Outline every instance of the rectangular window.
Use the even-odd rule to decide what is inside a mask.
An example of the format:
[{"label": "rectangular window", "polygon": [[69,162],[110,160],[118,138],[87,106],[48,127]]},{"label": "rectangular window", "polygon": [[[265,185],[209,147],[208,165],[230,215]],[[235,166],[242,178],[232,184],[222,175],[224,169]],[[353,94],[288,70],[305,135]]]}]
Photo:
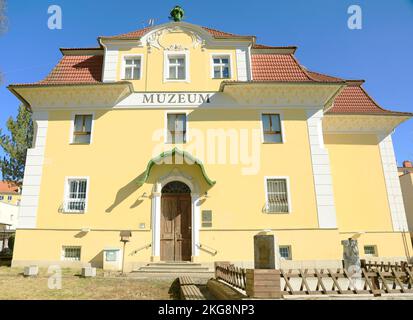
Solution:
[{"label": "rectangular window", "polygon": [[291,250],[291,246],[279,246],[279,252],[281,259],[286,260],[292,260]]},{"label": "rectangular window", "polygon": [[8,196],[7,200],[8,198],[8,201],[10,201],[12,200],[12,196]]},{"label": "rectangular window", "polygon": [[185,55],[169,55],[168,58],[168,80],[185,80],[186,78],[186,63],[185,59],[186,59]]},{"label": "rectangular window", "polygon": [[65,207],[65,212],[81,213],[85,212],[86,205],[87,183],[87,179],[68,179],[68,191],[66,196]]},{"label": "rectangular window", "polygon": [[279,114],[262,114],[262,121],[263,133],[264,143],[283,143],[282,134],[280,116]]},{"label": "rectangular window", "polygon": [[74,124],[73,139],[73,143],[76,144],[89,144],[91,140],[92,122],[93,116],[91,115],[75,115]]},{"label": "rectangular window", "polygon": [[141,58],[139,57],[126,57],[125,60],[125,68],[124,79],[127,80],[139,80],[141,77]]},{"label": "rectangular window", "polygon": [[204,228],[208,228],[212,227],[212,211],[210,210],[203,210],[202,213],[202,227]]},{"label": "rectangular window", "polygon": [[287,179],[267,179],[267,202],[265,207],[267,213],[288,213],[289,211],[288,193],[287,188]]},{"label": "rectangular window", "polygon": [[230,78],[230,69],[229,65],[230,60],[229,56],[214,56],[213,59],[213,75],[214,79],[226,79]]},{"label": "rectangular window", "polygon": [[0,195],[0,201],[4,200],[4,196],[2,195]]},{"label": "rectangular window", "polygon": [[186,114],[167,114],[167,143],[173,143],[175,144],[186,143]]},{"label": "rectangular window", "polygon": [[106,261],[109,262],[114,262],[118,261],[118,252],[120,251],[116,250],[109,250],[107,251],[106,252]]},{"label": "rectangular window", "polygon": [[365,256],[377,257],[377,247],[373,245],[367,245],[365,246],[364,247],[364,252]]},{"label": "rectangular window", "polygon": [[62,260],[69,261],[80,261],[81,257],[81,247],[79,246],[64,246],[62,250]]}]

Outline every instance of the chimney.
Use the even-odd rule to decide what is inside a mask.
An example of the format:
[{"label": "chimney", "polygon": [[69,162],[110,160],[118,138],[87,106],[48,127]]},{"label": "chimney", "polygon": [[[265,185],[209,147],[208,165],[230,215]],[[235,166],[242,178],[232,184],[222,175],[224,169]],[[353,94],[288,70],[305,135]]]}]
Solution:
[{"label": "chimney", "polygon": [[413,168],[413,165],[411,161],[404,161],[403,163],[403,167],[406,168]]}]

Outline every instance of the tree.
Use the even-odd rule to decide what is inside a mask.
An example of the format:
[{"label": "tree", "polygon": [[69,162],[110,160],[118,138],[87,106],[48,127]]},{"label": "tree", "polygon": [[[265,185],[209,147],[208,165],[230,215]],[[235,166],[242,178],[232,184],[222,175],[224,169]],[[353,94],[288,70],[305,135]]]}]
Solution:
[{"label": "tree", "polygon": [[170,17],[168,18],[171,20],[175,20],[173,21],[178,22],[182,20],[183,20],[184,16],[184,9],[179,6],[175,6],[170,13]]},{"label": "tree", "polygon": [[21,105],[16,119],[15,121],[11,116],[8,120],[6,124],[10,134],[3,134],[0,128],[0,145],[3,149],[6,155],[0,161],[0,166],[4,180],[14,183],[18,186],[21,187],[23,180],[27,149],[31,147],[33,136],[33,123],[31,117],[31,113],[25,106]]}]

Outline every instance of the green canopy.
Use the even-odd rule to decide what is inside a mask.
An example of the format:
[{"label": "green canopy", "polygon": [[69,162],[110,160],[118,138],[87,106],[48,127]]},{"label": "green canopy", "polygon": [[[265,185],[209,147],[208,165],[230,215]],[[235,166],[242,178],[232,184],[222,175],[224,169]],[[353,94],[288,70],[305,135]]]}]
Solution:
[{"label": "green canopy", "polygon": [[150,160],[144,173],[140,175],[139,179],[137,181],[138,185],[143,185],[147,180],[150,174],[152,167],[157,164],[163,159],[177,154],[181,156],[185,159],[188,159],[190,162],[198,165],[207,183],[211,186],[215,185],[217,181],[212,181],[207,175],[204,166],[201,161],[192,156],[190,153],[181,150],[175,147],[174,149],[161,153],[160,155]]}]

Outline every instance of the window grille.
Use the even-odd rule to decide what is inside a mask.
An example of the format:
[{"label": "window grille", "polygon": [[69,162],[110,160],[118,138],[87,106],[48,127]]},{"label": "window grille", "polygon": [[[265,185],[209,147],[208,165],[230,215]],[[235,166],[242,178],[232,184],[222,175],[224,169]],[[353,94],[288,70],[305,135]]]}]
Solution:
[{"label": "window grille", "polygon": [[62,252],[62,259],[66,261],[80,261],[81,255],[81,247],[73,246],[64,246]]},{"label": "window grille", "polygon": [[266,211],[269,213],[288,213],[289,211],[287,183],[286,179],[267,179],[267,198]]},{"label": "window grille", "polygon": [[287,260],[291,260],[292,259],[291,252],[291,246],[279,246],[279,251],[281,259]]},{"label": "window grille", "polygon": [[364,246],[364,254],[367,256],[373,256],[373,257],[377,256],[377,250],[376,246],[372,245],[368,245]]},{"label": "window grille", "polygon": [[69,190],[66,201],[65,206],[66,212],[85,212],[86,203],[87,183],[87,179],[73,179],[69,181]]}]

